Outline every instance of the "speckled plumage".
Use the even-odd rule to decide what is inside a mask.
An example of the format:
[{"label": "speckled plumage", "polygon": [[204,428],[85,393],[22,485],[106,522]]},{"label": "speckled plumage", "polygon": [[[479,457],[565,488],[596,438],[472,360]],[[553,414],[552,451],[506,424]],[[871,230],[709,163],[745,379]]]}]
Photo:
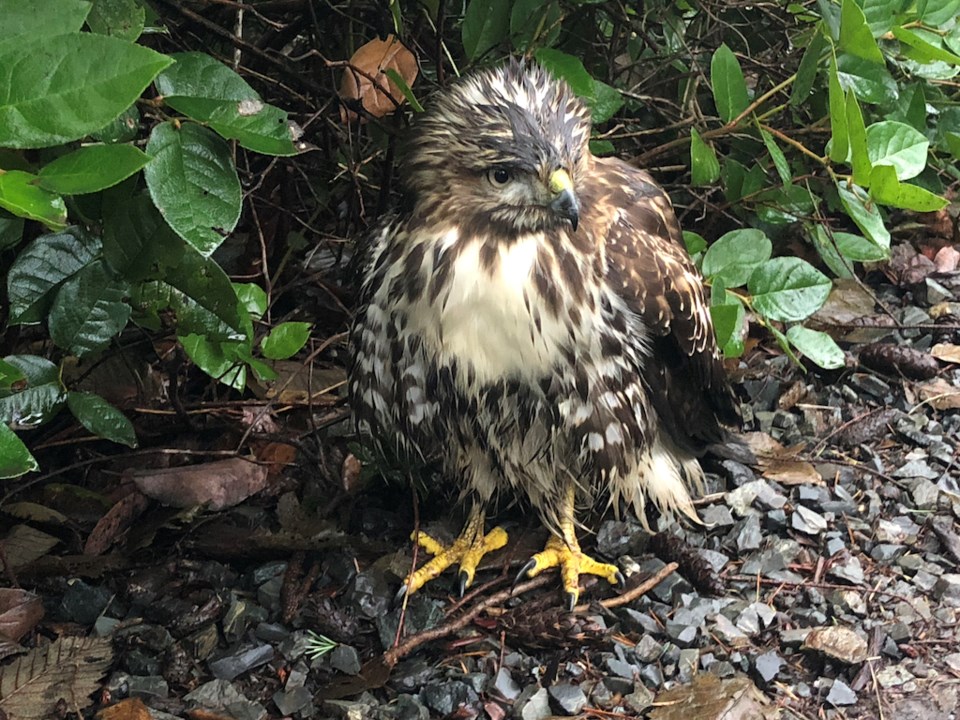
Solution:
[{"label": "speckled plumage", "polygon": [[[720,362],[701,279],[686,252],[669,199],[647,174],[615,159],[600,159],[589,154],[589,113],[570,90],[536,66],[514,63],[476,74],[437,95],[428,113],[416,122],[401,177],[413,198],[412,211],[383,224],[372,239],[352,341],[351,400],[360,432],[393,456],[442,461],[446,476],[483,507],[501,494],[527,499],[549,526],[556,528],[563,492],[573,484],[580,504],[608,500],[617,511],[626,506],[643,519],[646,502],[696,518],[688,489],[703,477],[697,457],[738,415]],[[551,205],[550,172],[567,170],[580,205],[577,229]],[[501,186],[492,170],[503,168],[511,180]]]}]

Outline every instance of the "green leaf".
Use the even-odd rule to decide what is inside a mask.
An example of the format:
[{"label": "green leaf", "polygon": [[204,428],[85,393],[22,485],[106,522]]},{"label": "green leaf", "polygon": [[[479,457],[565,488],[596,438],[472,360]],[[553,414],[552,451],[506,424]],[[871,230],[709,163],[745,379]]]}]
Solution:
[{"label": "green leaf", "polygon": [[0,388],[0,425],[11,425],[15,427],[28,428],[36,427],[50,420],[59,410],[65,401],[65,393],[61,383],[58,367],[45,358],[29,355],[5,356],[4,361],[19,370],[27,380],[17,384],[15,388]]},{"label": "green leaf", "polygon": [[243,147],[261,153],[280,156],[292,156],[299,152],[293,142],[286,111],[263,102],[258,94],[237,72],[205,53],[191,52],[172,55],[176,62],[157,77],[156,85],[164,100],[169,106],[195,120],[208,125],[225,139],[235,139]]},{"label": "green leaf", "polygon": [[589,142],[589,147],[591,154],[597,157],[601,157],[615,154],[616,148],[611,141],[602,139],[600,140],[595,140],[591,139]]},{"label": "green leaf", "polygon": [[69,392],[67,396],[67,404],[71,412],[80,423],[90,432],[95,435],[132,448],[137,447],[136,435],[132,424],[122,412],[98,395],[85,392]]},{"label": "green leaf", "polygon": [[818,29],[804,53],[797,71],[789,102],[793,106],[798,106],[805,102],[810,94],[816,79],[819,63],[827,44],[824,34]]},{"label": "green leaf", "polygon": [[155,127],[148,142],[147,151],[153,158],[144,171],[150,195],[168,224],[189,244],[205,256],[210,255],[236,226],[240,216],[242,201],[240,182],[233,164],[229,146],[221,139],[199,125],[185,123],[178,128],[168,121]]},{"label": "green leaf", "polygon": [[17,435],[5,423],[0,423],[0,480],[18,477],[29,472],[33,472],[39,469],[38,463]]},{"label": "green leaf", "polygon": [[721,180],[725,196],[729,202],[734,203],[759,191],[766,183],[766,174],[763,168],[758,164],[753,164],[748,171],[741,163],[729,157],[724,157],[721,173]]},{"label": "green leaf", "polygon": [[724,43],[714,52],[711,62],[711,82],[714,100],[720,117],[727,124],[736,117],[749,106],[749,98],[746,84],[740,64],[732,50]]},{"label": "green leaf", "polygon": [[246,385],[246,368],[244,363],[238,355],[238,348],[243,347],[244,343],[240,341],[217,342],[209,340],[206,336],[193,334],[180,337],[181,343],[188,357],[206,374],[224,384],[239,391],[243,391]]},{"label": "green leaf", "polygon": [[95,260],[101,252],[101,244],[98,238],[77,227],[71,227],[62,233],[41,235],[20,252],[9,271],[7,278],[10,307],[10,323],[15,324],[34,324],[44,320],[53,301],[54,291],[58,286]]},{"label": "green leaf", "polygon": [[854,182],[863,186],[868,186],[870,179],[871,162],[867,151],[867,137],[862,114],[859,105],[853,92],[848,92],[846,99],[846,114],[848,125],[851,161]]},{"label": "green leaf", "polygon": [[718,346],[726,357],[737,357],[743,354],[744,347],[743,336],[745,331],[746,317],[746,312],[742,302],[738,297],[721,289],[723,293],[717,293],[715,288],[712,293],[712,297],[721,296],[721,302],[711,304],[710,311]]},{"label": "green leaf", "polygon": [[132,105],[108,124],[90,135],[96,140],[106,143],[128,143],[137,138],[140,125],[140,114],[136,105]]},{"label": "green leaf", "polygon": [[123,300],[129,291],[127,283],[113,274],[101,259],[86,266],[63,284],[58,291],[49,318],[50,336],[57,345],[80,357],[102,349],[125,328],[132,308]]},{"label": "green leaf", "polygon": [[960,13],[960,0],[926,0],[926,2],[918,2],[917,4],[920,11],[920,19],[925,23],[933,27],[938,27],[956,18]]},{"label": "green leaf", "polygon": [[926,136],[905,123],[893,121],[883,121],[872,124],[866,131],[866,145],[872,165],[889,165],[895,169],[897,179],[904,180],[916,177],[926,168],[929,142]]},{"label": "green leaf", "polygon": [[593,80],[593,96],[586,101],[591,110],[592,123],[597,124],[605,122],[615,115],[623,105],[623,99],[619,91],[615,88],[598,80]]},{"label": "green leaf", "polygon": [[837,369],[845,366],[845,359],[843,351],[839,348],[831,336],[823,332],[809,329],[795,324],[787,330],[786,336],[796,349],[817,365],[826,369]]},{"label": "green leaf", "polygon": [[25,379],[25,376],[21,370],[0,358],[0,390],[11,390],[13,385]]},{"label": "green leaf", "polygon": [[15,217],[9,216],[6,212],[0,211],[0,251],[18,244],[23,239],[24,221],[23,217]]},{"label": "green leaf", "polygon": [[897,15],[900,13],[904,4],[903,0],[863,0],[862,7],[864,16],[874,38],[878,38],[889,32]]},{"label": "green leaf", "polygon": [[80,31],[91,9],[91,2],[84,0],[63,0],[39,2],[35,0],[0,0],[0,41],[19,35],[28,35],[49,36]]},{"label": "green leaf", "polygon": [[824,264],[839,278],[853,278],[852,263],[843,256],[837,249],[830,235],[822,224],[816,223],[806,223],[804,228],[805,234],[813,245]]},{"label": "green leaf", "polygon": [[683,238],[688,254],[693,256],[707,249],[707,242],[702,236],[692,231],[683,231],[682,234]]},{"label": "green leaf", "polygon": [[832,135],[829,154],[830,159],[836,163],[846,162],[849,155],[849,137],[846,113],[846,101],[844,91],[839,81],[836,58],[834,57],[831,62],[828,81],[829,111]]},{"label": "green leaf", "polygon": [[760,230],[750,228],[731,231],[723,235],[708,248],[702,261],[702,272],[707,278],[720,278],[725,287],[738,287],[746,283],[756,268],[767,262],[772,254],[772,245],[768,237]]},{"label": "green leaf", "polygon": [[536,46],[551,46],[555,44],[561,30],[561,21],[563,17],[563,13],[559,3],[554,0],[514,0],[510,20],[510,33],[513,46],[516,50],[523,51]]},{"label": "green leaf", "polygon": [[778,225],[789,224],[804,220],[814,212],[816,202],[815,198],[806,187],[798,185],[788,185],[766,191],[756,196],[756,211],[759,218],[764,222]]},{"label": "green leaf", "polygon": [[899,95],[899,89],[896,82],[885,67],[844,52],[837,58],[838,76],[841,87],[845,90],[853,90],[858,100],[871,104],[884,104],[896,99]]},{"label": "green leaf", "polygon": [[839,45],[841,49],[853,55],[877,64],[883,64],[883,58],[872,32],[860,7],[855,0],[841,0],[841,19]]},{"label": "green leaf", "polygon": [[143,33],[146,17],[145,8],[136,0],[94,0],[93,7],[87,19],[88,27],[95,33],[114,36],[127,41],[134,41]]},{"label": "green leaf", "polygon": [[187,247],[183,241],[167,224],[157,210],[148,194],[142,192],[120,202],[106,204],[103,215],[103,255],[111,267],[131,283],[162,276],[162,268],[176,266]]},{"label": "green leaf", "polygon": [[550,73],[566,82],[574,93],[584,100],[591,110],[592,119],[595,124],[604,122],[614,115],[622,106],[623,101],[619,92],[608,85],[593,78],[578,58],[563,52],[549,48],[541,48],[535,52],[536,59]]},{"label": "green leaf", "polygon": [[34,175],[20,170],[0,171],[0,206],[16,216],[41,222],[51,229],[63,229],[66,225],[67,214],[65,203],[61,197],[38,186],[39,179]]},{"label": "green leaf", "polygon": [[691,148],[690,152],[692,184],[698,186],[711,184],[718,179],[720,172],[720,166],[714,150],[708,143],[704,142],[695,128],[691,128]]},{"label": "green leaf", "polygon": [[[955,159],[960,159],[960,133],[946,131],[944,134],[944,139],[949,150]],[[2,247],[2,243],[0,243],[0,247]]]},{"label": "green leaf", "polygon": [[509,36],[511,0],[469,0],[461,27],[462,42],[466,56],[470,61],[474,61],[498,45]]},{"label": "green leaf", "polygon": [[783,322],[793,322],[803,320],[818,310],[826,300],[831,288],[831,282],[827,276],[802,259],[794,257],[777,257],[763,264],[752,273],[748,282],[748,287],[753,299],[753,309],[768,319]]},{"label": "green leaf", "polygon": [[857,262],[875,262],[889,259],[889,251],[864,237],[853,233],[834,231],[832,234],[838,250],[847,259]]},{"label": "green leaf", "polygon": [[930,63],[938,61],[954,65],[960,64],[960,56],[939,46],[941,39],[936,35],[931,33],[924,37],[923,31],[916,31],[901,27],[895,27],[891,33],[902,43],[910,47],[912,51],[909,55],[913,59],[925,63]]},{"label": "green leaf", "polygon": [[408,102],[413,110],[418,113],[425,112],[424,108],[404,78],[393,68],[385,68],[383,71],[387,76],[400,91]]},{"label": "green leaf", "polygon": [[16,67],[16,72],[0,76],[0,147],[25,148],[47,147],[75,140],[99,130],[132,105],[157,74],[173,60],[145,47],[110,37],[88,33],[78,33],[49,37],[24,36],[0,45],[0,68]]},{"label": "green leaf", "polygon": [[785,185],[789,185],[792,181],[792,177],[789,165],[782,151],[777,145],[771,134],[762,127],[759,127],[760,133],[765,146],[770,155],[781,181]]},{"label": "green leaf", "polygon": [[845,181],[840,181],[837,186],[841,202],[848,215],[864,234],[868,238],[878,246],[887,251],[890,246],[890,234],[878,209],[862,189],[855,185],[851,186]]},{"label": "green leaf", "polygon": [[949,204],[948,200],[915,185],[903,184],[898,180],[895,169],[889,165],[877,165],[871,174],[870,196],[879,203],[889,206],[920,212],[933,212],[941,209]]},{"label": "green leaf", "polygon": [[140,170],[149,161],[150,157],[134,146],[123,144],[93,145],[82,147],[53,161],[42,168],[39,173],[39,184],[48,191],[61,194],[70,195],[96,192],[115,185]]},{"label": "green leaf", "polygon": [[297,353],[306,343],[309,338],[311,324],[304,322],[285,322],[272,329],[268,335],[261,341],[261,347],[264,357],[275,360],[287,359]]}]

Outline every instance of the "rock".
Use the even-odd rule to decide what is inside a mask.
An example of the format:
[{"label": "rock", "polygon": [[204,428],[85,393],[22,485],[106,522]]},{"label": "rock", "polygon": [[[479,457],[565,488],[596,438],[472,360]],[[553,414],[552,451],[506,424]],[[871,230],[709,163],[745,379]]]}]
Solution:
[{"label": "rock", "polygon": [[258,646],[247,648],[233,654],[209,662],[208,667],[215,678],[228,681],[235,679],[245,672],[270,662],[274,656],[274,651],[271,645],[264,644]]},{"label": "rock", "polygon": [[841,706],[852,705],[857,702],[857,695],[852,689],[840,680],[834,680],[826,699],[828,703],[830,703],[835,706]]},{"label": "rock", "polygon": [[826,530],[827,526],[827,520],[821,515],[803,505],[796,505],[791,521],[793,528],[806,534],[816,535]]},{"label": "rock", "polygon": [[749,718],[753,720],[772,720],[778,716],[778,711],[750,680],[744,676],[721,680],[708,672],[695,677],[691,683],[679,685],[658,694],[656,698],[656,706],[649,714],[649,720],[723,720],[730,718]]},{"label": "rock", "polygon": [[834,561],[831,565],[828,574],[854,584],[859,584],[863,582],[864,578],[864,574],[861,562],[856,556],[847,555]]},{"label": "rock", "polygon": [[520,699],[515,707],[515,715],[521,720],[543,720],[551,716],[551,712],[548,693],[544,688],[537,688],[522,704]]},{"label": "rock", "polygon": [[357,650],[351,646],[342,644],[338,644],[330,654],[330,664],[332,668],[348,675],[358,675],[361,669],[361,662]]},{"label": "rock", "polygon": [[272,700],[282,715],[289,716],[307,707],[312,701],[312,693],[305,687],[297,687],[288,691],[284,690],[274,693]]},{"label": "rock", "polygon": [[169,693],[168,685],[165,679],[161,676],[137,676],[133,675],[129,677],[127,684],[129,695],[132,697],[138,697],[147,700],[159,698],[166,698]]},{"label": "rock", "polygon": [[769,651],[756,658],[755,665],[756,670],[765,683],[770,683],[777,675],[784,662],[782,658],[774,651]]},{"label": "rock", "polygon": [[229,681],[219,679],[205,683],[186,695],[183,699],[193,705],[221,712],[225,711],[226,707],[231,707],[231,716],[236,717],[236,708],[246,708],[246,715],[264,719],[267,715],[266,709],[256,703],[252,703]]},{"label": "rock", "polygon": [[468,685],[461,681],[447,681],[443,682],[432,682],[424,686],[420,693],[420,698],[427,706],[441,715],[445,716],[450,714],[455,710],[464,706],[474,705],[479,699],[478,694]]},{"label": "rock", "polygon": [[866,641],[859,635],[851,629],[841,626],[815,628],[805,638],[803,648],[816,651],[846,663],[851,664],[863,662],[866,658],[868,649]]},{"label": "rock", "polygon": [[951,607],[960,607],[960,573],[944,573],[936,582],[933,589],[934,597]]},{"label": "rock", "polygon": [[521,687],[515,681],[508,668],[504,667],[500,667],[494,680],[493,685],[494,689],[503,697],[511,701],[516,699],[521,693]]},{"label": "rock", "polygon": [[886,688],[901,686],[911,681],[915,680],[915,677],[903,664],[887,666],[876,672],[876,681],[881,687]]},{"label": "rock", "polygon": [[574,685],[567,683],[561,683],[551,687],[548,692],[551,703],[555,709],[565,715],[571,716],[579,714],[588,701],[583,691],[578,685]]}]

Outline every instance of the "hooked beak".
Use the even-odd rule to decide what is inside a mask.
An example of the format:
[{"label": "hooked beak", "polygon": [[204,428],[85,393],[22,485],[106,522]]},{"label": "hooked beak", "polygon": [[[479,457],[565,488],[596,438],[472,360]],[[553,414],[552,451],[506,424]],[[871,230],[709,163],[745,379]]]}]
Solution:
[{"label": "hooked beak", "polygon": [[550,207],[557,215],[570,221],[574,232],[577,228],[579,220],[579,205],[573,189],[573,182],[565,169],[557,169],[549,177],[549,189],[554,195],[554,199],[550,202]]}]

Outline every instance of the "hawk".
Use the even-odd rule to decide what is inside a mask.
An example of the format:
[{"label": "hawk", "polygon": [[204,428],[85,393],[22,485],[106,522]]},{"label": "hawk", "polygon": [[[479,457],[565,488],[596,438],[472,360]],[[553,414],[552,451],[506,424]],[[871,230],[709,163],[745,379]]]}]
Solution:
[{"label": "hawk", "polygon": [[588,147],[592,124],[588,110],[566,84],[531,62],[512,61],[502,67],[478,72],[438,94],[417,123],[400,171],[412,208],[382,224],[371,240],[351,342],[350,399],[359,431],[390,457],[441,462],[443,471],[472,503],[465,527],[450,547],[420,532],[415,539],[435,557],[405,579],[401,592],[412,593],[452,565],[458,565],[460,592],[470,585],[482,556],[508,541],[502,527],[485,532],[486,510],[500,496],[528,501],[552,534],[544,550],[531,558],[519,575],[531,576],[558,566],[569,604],[576,604],[580,574],[596,574],[617,585],[624,581],[616,567],[583,554],[576,535],[576,510],[604,502],[615,510],[630,509],[644,522],[648,500],[662,511],[697,518],[689,493],[704,479],[698,459],[708,445],[724,439],[724,426],[738,422],[738,410],[718,353],[702,279],[686,251],[670,200],[648,174],[616,159],[594,157]]}]

